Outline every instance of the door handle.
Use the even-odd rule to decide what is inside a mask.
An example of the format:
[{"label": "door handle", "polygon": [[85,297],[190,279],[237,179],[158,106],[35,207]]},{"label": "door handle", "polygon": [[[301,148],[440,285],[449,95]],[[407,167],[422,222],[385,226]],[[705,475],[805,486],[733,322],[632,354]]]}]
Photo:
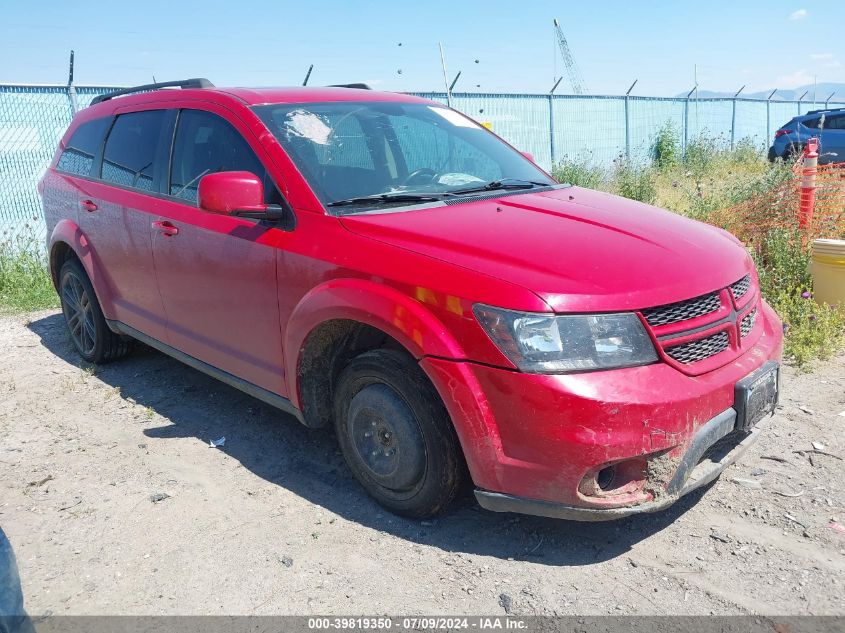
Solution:
[{"label": "door handle", "polygon": [[97,204],[92,200],[86,199],[81,201],[81,206],[88,212],[95,212],[98,208]]},{"label": "door handle", "polygon": [[174,236],[178,234],[179,230],[178,228],[168,221],[153,221],[151,227],[166,236]]}]

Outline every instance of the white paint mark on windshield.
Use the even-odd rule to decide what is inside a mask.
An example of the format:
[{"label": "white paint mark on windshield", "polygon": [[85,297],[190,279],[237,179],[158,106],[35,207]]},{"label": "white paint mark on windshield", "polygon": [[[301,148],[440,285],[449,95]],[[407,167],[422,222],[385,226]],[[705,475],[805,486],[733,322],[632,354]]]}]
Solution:
[{"label": "white paint mark on windshield", "polygon": [[286,116],[286,120],[284,125],[286,133],[290,136],[296,136],[304,138],[321,145],[328,145],[332,130],[318,114],[301,109],[290,111]]}]

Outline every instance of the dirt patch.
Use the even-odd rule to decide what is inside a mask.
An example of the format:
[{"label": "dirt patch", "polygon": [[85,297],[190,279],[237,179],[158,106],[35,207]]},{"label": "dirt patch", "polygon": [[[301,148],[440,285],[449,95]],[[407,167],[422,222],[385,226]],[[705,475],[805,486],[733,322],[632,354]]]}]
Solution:
[{"label": "dirt patch", "polygon": [[[716,483],[685,498],[665,512],[601,524],[585,524],[486,512],[468,498],[446,517],[424,522],[402,520],[381,510],[349,475],[329,430],[308,430],[294,419],[145,347],[122,361],[97,368],[83,367],[72,351],[58,313],[48,312],[0,320],[0,522],[16,550],[27,608],[34,614],[311,614],[315,613],[540,614],[842,614],[845,572],[845,534],[834,527],[844,524],[845,467],[835,456],[845,456],[845,359],[842,355],[809,375],[784,371],[782,405],[758,443]],[[223,436],[226,444],[212,448],[208,443]]]}]

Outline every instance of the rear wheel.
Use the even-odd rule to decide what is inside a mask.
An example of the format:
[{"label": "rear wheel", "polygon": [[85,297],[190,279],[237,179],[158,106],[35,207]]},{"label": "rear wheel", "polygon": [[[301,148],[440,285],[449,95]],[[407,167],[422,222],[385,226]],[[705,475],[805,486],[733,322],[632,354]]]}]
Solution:
[{"label": "rear wheel", "polygon": [[438,514],[450,504],[462,487],[466,479],[464,463],[457,438],[446,410],[430,382],[414,360],[403,353],[391,350],[376,350],[364,353],[351,360],[339,377],[335,398],[335,428],[339,444],[346,461],[356,478],[379,503],[394,513],[414,518],[424,518]]},{"label": "rear wheel", "polygon": [[794,162],[800,157],[803,152],[803,148],[800,144],[794,143],[790,143],[784,152],[783,157],[784,162]]},{"label": "rear wheel", "polygon": [[79,354],[85,361],[93,363],[103,363],[122,357],[130,351],[132,344],[131,340],[114,333],[108,327],[87,274],[78,260],[70,259],[63,264],[59,276],[59,291],[62,309],[72,341]]}]

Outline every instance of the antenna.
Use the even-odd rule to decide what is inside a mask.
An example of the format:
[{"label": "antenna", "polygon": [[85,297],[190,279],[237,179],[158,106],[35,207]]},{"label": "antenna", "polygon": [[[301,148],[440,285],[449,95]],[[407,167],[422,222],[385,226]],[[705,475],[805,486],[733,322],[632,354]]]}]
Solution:
[{"label": "antenna", "polygon": [[586,94],[587,90],[580,72],[571,52],[570,48],[561,28],[558,20],[554,19],[553,21],[558,44],[567,74],[574,94],[579,95]]},{"label": "antenna", "polygon": [[314,67],[313,63],[312,65],[311,63],[307,72],[303,82],[302,85],[303,87],[307,85],[308,82]]}]

